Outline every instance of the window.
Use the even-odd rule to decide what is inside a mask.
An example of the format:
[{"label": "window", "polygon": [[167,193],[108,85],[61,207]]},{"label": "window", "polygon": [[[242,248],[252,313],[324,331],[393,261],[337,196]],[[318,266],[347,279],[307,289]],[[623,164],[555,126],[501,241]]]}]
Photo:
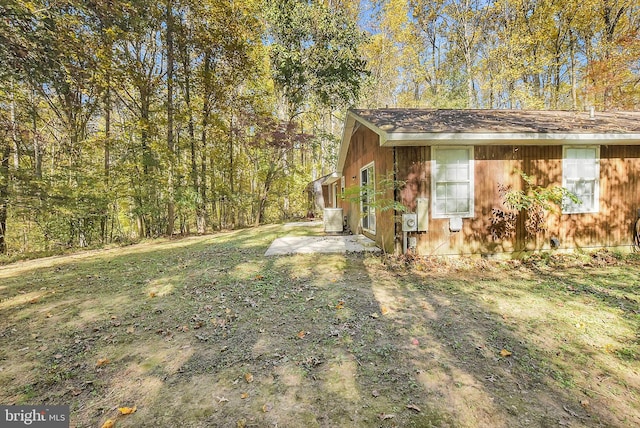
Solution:
[{"label": "window", "polygon": [[563,166],[563,186],[574,194],[581,200],[582,204],[577,204],[570,200],[563,201],[563,213],[567,214],[576,213],[594,213],[599,211],[599,147],[595,146],[589,147],[564,147]]},{"label": "window", "polygon": [[362,228],[370,232],[375,233],[376,227],[375,214],[375,210],[374,206],[375,200],[374,164],[372,163],[361,169],[360,173],[361,175],[361,220]]},{"label": "window", "polygon": [[343,176],[341,176],[340,185],[340,197],[343,201],[345,198],[345,177]]},{"label": "window", "polygon": [[474,217],[474,188],[473,147],[432,147],[432,186],[433,218]]}]

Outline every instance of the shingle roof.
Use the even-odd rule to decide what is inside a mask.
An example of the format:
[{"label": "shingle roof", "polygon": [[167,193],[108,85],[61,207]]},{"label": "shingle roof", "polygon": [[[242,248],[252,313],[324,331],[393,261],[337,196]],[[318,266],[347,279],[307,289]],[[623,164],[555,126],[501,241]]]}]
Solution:
[{"label": "shingle roof", "polygon": [[596,112],[594,119],[590,118],[589,112],[555,111],[499,110],[473,110],[461,109],[457,110],[435,109],[355,109],[351,111],[376,127],[388,133],[528,133],[549,134],[558,133],[567,134],[640,133],[640,112]]}]

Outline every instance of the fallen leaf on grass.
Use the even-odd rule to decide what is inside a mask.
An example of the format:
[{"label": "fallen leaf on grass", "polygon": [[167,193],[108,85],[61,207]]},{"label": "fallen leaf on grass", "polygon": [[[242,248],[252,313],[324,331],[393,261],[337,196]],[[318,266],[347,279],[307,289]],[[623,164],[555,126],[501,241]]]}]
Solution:
[{"label": "fallen leaf on grass", "polygon": [[377,313],[372,313],[371,312],[370,317],[375,319],[379,318],[379,314]]},{"label": "fallen leaf on grass", "polygon": [[96,366],[99,367],[103,366],[111,362],[110,361],[108,358],[102,358],[97,360]]},{"label": "fallen leaf on grass", "polygon": [[272,408],[272,405],[268,403],[267,403],[262,406],[262,411],[265,413],[270,412]]},{"label": "fallen leaf on grass", "polygon": [[218,403],[228,402],[229,400],[224,397],[216,396],[216,398],[218,401]]},{"label": "fallen leaf on grass", "polygon": [[242,393],[240,397],[241,399],[245,399],[249,397],[249,394],[247,393]]},{"label": "fallen leaf on grass", "polygon": [[417,339],[413,338],[412,340],[412,344],[416,346],[420,345],[419,344],[419,341]]},{"label": "fallen leaf on grass", "polygon": [[413,410],[417,412],[421,412],[421,409],[417,406],[413,404],[410,404],[406,405],[407,410],[408,409]]},{"label": "fallen leaf on grass", "polygon": [[383,306],[382,308],[381,306],[381,311],[382,315],[385,315],[389,313],[389,309],[388,308]]},{"label": "fallen leaf on grass", "polygon": [[157,294],[154,292],[150,292],[149,295],[150,298],[152,298],[156,297]]},{"label": "fallen leaf on grass", "polygon": [[47,313],[46,316],[46,318],[51,318],[52,316],[52,314],[51,313]]},{"label": "fallen leaf on grass", "polygon": [[512,355],[512,352],[509,351],[505,349],[503,349],[500,351],[500,355],[503,357],[508,357]]},{"label": "fallen leaf on grass", "polygon": [[136,406],[132,407],[122,407],[118,408],[118,411],[123,415],[128,415],[136,412],[137,408]]},{"label": "fallen leaf on grass", "polygon": [[106,421],[105,421],[101,428],[113,428],[115,426],[115,422],[113,420],[109,419]]},{"label": "fallen leaf on grass", "polygon": [[388,414],[382,413],[377,417],[381,420],[384,420],[391,419],[395,417],[395,414]]},{"label": "fallen leaf on grass", "polygon": [[244,376],[245,379],[247,383],[249,383],[253,382],[254,378],[252,374],[250,373],[246,373]]},{"label": "fallen leaf on grass", "polygon": [[344,307],[345,302],[341,300],[336,306],[336,309],[343,309]]},{"label": "fallen leaf on grass", "polygon": [[301,331],[297,334],[297,336],[299,339],[303,339],[306,335],[307,333],[303,330]]},{"label": "fallen leaf on grass", "polygon": [[380,394],[379,393],[377,390],[373,390],[372,392],[372,396],[376,398],[379,397]]},{"label": "fallen leaf on grass", "polygon": [[36,298],[33,298],[30,300],[29,301],[30,304],[33,304],[37,303],[39,299],[37,298],[39,297],[34,297]]}]

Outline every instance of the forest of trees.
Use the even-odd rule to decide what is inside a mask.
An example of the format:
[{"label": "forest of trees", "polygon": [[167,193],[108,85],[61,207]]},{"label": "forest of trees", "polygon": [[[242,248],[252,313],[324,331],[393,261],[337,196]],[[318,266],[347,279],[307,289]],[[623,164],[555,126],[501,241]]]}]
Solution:
[{"label": "forest of trees", "polygon": [[640,109],[640,0],[192,0],[34,0],[4,0],[0,2],[0,253],[21,253],[100,245],[145,237],[206,232],[298,217],[307,213],[306,184],[334,169],[343,116],[348,107],[583,109],[591,105],[600,110]]}]

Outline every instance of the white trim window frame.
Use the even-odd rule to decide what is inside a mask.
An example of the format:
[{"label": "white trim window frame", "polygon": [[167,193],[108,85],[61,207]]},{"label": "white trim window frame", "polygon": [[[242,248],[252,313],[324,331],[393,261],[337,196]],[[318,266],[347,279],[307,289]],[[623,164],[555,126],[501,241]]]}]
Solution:
[{"label": "white trim window frame", "polygon": [[575,194],[583,203],[577,204],[567,198],[563,201],[562,208],[562,214],[599,213],[600,165],[600,146],[563,146],[563,158],[562,181],[563,187]]},{"label": "white trim window frame", "polygon": [[474,174],[474,146],[431,146],[431,183],[432,205],[432,218],[452,218],[456,217],[467,218],[474,218],[475,179]]},{"label": "white trim window frame", "polygon": [[360,169],[360,183],[361,189],[360,206],[361,220],[360,220],[362,229],[370,233],[375,234],[376,230],[375,201],[375,165],[373,161]]}]

